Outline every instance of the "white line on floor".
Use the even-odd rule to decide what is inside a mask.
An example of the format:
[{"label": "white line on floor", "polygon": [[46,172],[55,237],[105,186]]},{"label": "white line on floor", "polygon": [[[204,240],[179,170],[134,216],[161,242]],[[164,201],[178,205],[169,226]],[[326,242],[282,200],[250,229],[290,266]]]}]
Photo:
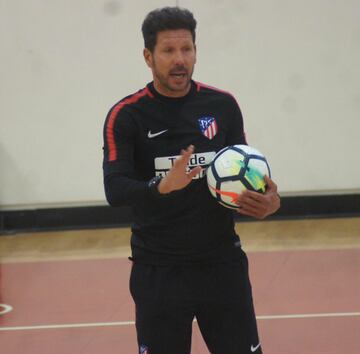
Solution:
[{"label": "white line on floor", "polygon": [[351,317],[360,316],[360,312],[343,312],[339,313],[327,313],[307,314],[299,314],[279,315],[269,315],[257,316],[258,321],[259,320],[266,320],[287,319],[299,319],[314,318],[335,317]]},{"label": "white line on floor", "polygon": [[[123,326],[128,326],[136,324],[134,321],[122,321],[120,322],[105,322],[89,323],[67,324],[40,325],[30,326],[0,327],[0,331],[20,331],[31,330],[54,329],[64,329],[79,328],[100,327]],[[342,312],[340,313],[329,313],[307,314],[299,314],[279,315],[275,315],[257,316],[257,320],[267,320],[290,319],[300,319],[317,318],[321,318],[328,317],[326,318],[337,317],[353,317],[360,316],[360,312]]]}]

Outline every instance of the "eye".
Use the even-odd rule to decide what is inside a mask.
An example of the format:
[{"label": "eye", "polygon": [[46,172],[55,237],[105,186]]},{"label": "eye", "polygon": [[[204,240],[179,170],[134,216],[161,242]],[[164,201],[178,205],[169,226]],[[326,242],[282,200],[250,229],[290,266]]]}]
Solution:
[{"label": "eye", "polygon": [[190,46],[185,47],[183,48],[183,52],[188,53],[192,53],[193,52],[193,48]]}]

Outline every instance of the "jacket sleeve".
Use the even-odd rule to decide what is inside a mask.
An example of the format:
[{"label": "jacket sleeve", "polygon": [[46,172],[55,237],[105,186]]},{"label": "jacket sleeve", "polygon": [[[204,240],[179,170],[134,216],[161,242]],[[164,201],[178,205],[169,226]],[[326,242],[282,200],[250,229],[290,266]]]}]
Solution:
[{"label": "jacket sleeve", "polygon": [[232,103],[231,101],[232,108],[230,112],[230,118],[229,129],[227,133],[226,144],[227,146],[234,145],[238,144],[247,145],[246,136],[245,136],[243,119],[241,111],[239,106],[235,99],[236,98],[232,98]]},{"label": "jacket sleeve", "polygon": [[155,195],[148,186],[148,182],[137,180],[135,176],[134,154],[135,142],[138,131],[136,126],[130,114],[123,109],[120,103],[109,112],[104,125],[103,137],[104,141],[103,152],[103,163],[104,185],[106,198],[110,205],[114,206],[138,204],[149,198],[155,198]]}]

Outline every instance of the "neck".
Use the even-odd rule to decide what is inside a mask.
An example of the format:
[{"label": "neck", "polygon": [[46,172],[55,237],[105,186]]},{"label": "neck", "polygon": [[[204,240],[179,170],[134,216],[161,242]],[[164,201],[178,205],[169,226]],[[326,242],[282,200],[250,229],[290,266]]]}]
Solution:
[{"label": "neck", "polygon": [[186,96],[189,92],[191,88],[191,82],[188,83],[187,87],[182,90],[171,90],[164,87],[163,87],[155,78],[153,82],[155,90],[161,95],[172,98],[178,98]]}]

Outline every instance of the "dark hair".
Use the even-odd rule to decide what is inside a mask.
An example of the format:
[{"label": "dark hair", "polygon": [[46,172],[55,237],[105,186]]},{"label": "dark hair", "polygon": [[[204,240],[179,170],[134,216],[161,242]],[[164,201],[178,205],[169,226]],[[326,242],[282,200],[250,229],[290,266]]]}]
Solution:
[{"label": "dark hair", "polygon": [[169,30],[185,29],[190,31],[192,36],[193,41],[195,44],[195,35],[196,21],[193,15],[189,10],[176,7],[163,7],[165,8],[156,9],[150,12],[146,17],[142,25],[142,30],[144,41],[145,48],[148,48],[152,53],[156,44],[157,37],[157,33],[162,31]]}]

